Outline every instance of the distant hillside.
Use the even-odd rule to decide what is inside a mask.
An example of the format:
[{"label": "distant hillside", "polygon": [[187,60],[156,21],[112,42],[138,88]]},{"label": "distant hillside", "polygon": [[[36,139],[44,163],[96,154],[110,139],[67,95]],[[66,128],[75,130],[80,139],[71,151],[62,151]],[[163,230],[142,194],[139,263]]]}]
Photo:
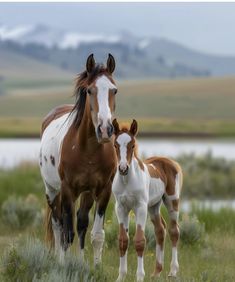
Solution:
[{"label": "distant hillside", "polygon": [[84,67],[86,58],[90,53],[94,53],[98,61],[104,61],[109,52],[113,54],[117,61],[117,68],[116,73],[117,77],[125,79],[134,78],[166,78],[216,76],[235,75],[235,57],[227,57],[204,54],[193,50],[169,40],[163,38],[145,37],[139,37],[127,32],[122,32],[118,34],[109,35],[101,34],[81,34],[77,32],[66,31],[41,25],[37,26],[21,27],[17,27],[10,29],[0,26],[0,52],[4,48],[13,53],[23,55],[45,63],[53,65],[65,71],[80,72]]}]

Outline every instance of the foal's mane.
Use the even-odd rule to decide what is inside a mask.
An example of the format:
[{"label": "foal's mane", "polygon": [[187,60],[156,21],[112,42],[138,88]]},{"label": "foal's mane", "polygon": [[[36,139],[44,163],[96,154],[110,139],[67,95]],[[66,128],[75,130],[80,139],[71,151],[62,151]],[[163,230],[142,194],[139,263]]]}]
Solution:
[{"label": "foal's mane", "polygon": [[71,114],[75,112],[75,117],[73,121],[73,125],[74,125],[76,129],[78,129],[81,123],[83,117],[86,104],[87,90],[87,86],[93,82],[97,77],[103,75],[103,74],[109,76],[106,69],[103,64],[97,64],[91,73],[88,73],[86,70],[80,73],[77,77],[75,81],[75,88],[74,95],[76,99],[75,104],[71,112]]}]

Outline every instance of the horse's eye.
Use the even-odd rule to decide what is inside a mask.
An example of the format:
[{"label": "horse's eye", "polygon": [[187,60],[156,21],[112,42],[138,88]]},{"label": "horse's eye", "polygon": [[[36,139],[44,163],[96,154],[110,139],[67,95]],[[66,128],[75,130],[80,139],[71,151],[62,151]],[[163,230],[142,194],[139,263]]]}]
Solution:
[{"label": "horse's eye", "polygon": [[90,95],[91,94],[91,90],[89,89],[87,89],[87,93]]},{"label": "horse's eye", "polygon": [[135,145],[132,145],[132,149],[134,149]]},{"label": "horse's eye", "polygon": [[114,94],[117,94],[117,89],[114,89],[113,93],[114,91]]}]

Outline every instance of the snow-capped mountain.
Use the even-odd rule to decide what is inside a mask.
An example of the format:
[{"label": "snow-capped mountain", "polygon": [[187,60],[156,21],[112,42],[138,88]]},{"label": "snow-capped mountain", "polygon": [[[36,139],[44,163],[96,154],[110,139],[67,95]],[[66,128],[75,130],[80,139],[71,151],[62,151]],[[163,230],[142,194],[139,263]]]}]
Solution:
[{"label": "snow-capped mountain", "polygon": [[235,75],[235,58],[229,57],[210,55],[195,51],[172,41],[163,38],[138,36],[132,34],[125,30],[115,34],[104,34],[84,33],[74,30],[63,30],[56,28],[43,25],[27,26],[23,25],[17,26],[7,26],[0,23],[0,48],[9,48],[13,51],[38,60],[55,65],[67,70],[76,71],[80,69],[84,64],[84,59],[89,53],[94,53],[97,59],[102,62],[107,53],[112,53],[118,61],[118,67],[117,72],[120,77],[130,78],[145,77],[181,77],[192,76],[223,75]]},{"label": "snow-capped mountain", "polygon": [[11,27],[4,25],[0,25],[0,40],[3,41],[10,40],[19,43],[23,45],[31,43],[35,43],[43,45],[47,47],[51,47],[56,46],[63,49],[70,48],[77,48],[80,44],[85,43],[94,43],[98,42],[111,43],[115,43],[120,42],[121,38],[119,35],[94,34],[83,34],[78,32],[72,31],[65,31],[54,28],[51,28],[44,25],[28,26],[23,25],[21,26]]}]

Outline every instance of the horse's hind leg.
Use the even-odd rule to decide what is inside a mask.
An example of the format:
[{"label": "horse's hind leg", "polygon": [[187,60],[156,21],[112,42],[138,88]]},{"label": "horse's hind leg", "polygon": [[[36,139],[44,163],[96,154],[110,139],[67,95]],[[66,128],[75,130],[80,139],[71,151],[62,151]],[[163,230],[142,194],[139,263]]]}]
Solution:
[{"label": "horse's hind leg", "polygon": [[179,211],[179,199],[176,199],[172,197],[166,196],[164,200],[164,203],[167,208],[169,215],[170,218],[169,233],[172,244],[172,256],[170,269],[169,276],[176,277],[178,270],[179,270],[178,255],[177,247],[180,235],[178,223]]},{"label": "horse's hind leg", "polygon": [[109,186],[104,187],[103,192],[100,194],[96,203],[97,204],[94,224],[91,233],[91,242],[93,247],[94,253],[94,264],[96,265],[102,262],[102,251],[105,238],[105,234],[103,226],[104,225],[104,221],[105,213],[111,194],[111,183],[107,185]]},{"label": "horse's hind leg", "polygon": [[85,238],[86,234],[89,223],[89,212],[92,207],[94,201],[92,196],[91,193],[87,192],[84,192],[80,197],[80,204],[79,208],[77,212],[77,230],[80,243],[80,253],[82,260],[84,256],[84,252]]},{"label": "horse's hind leg", "polygon": [[[44,181],[44,182],[46,189],[46,196],[49,210],[50,208],[51,210],[51,216],[48,223],[47,237],[51,244],[52,244],[52,236],[54,236],[54,246],[56,255],[58,255],[61,262],[63,261],[64,254],[61,243],[62,227],[61,208],[60,193]],[[52,230],[53,234],[50,234],[51,230],[52,228]]]},{"label": "horse's hind leg", "polygon": [[73,221],[74,215],[74,202],[69,187],[65,181],[63,181],[61,187],[61,199],[62,219],[62,227],[63,225],[62,234],[62,243],[64,251],[66,251],[71,244],[73,243],[74,235]]},{"label": "horse's hind leg", "polygon": [[149,211],[152,223],[153,223],[155,232],[156,240],[156,264],[155,269],[152,275],[152,277],[159,277],[161,272],[162,272],[164,263],[164,246],[166,231],[166,224],[160,213],[160,211],[161,201],[154,206],[149,208]]}]

